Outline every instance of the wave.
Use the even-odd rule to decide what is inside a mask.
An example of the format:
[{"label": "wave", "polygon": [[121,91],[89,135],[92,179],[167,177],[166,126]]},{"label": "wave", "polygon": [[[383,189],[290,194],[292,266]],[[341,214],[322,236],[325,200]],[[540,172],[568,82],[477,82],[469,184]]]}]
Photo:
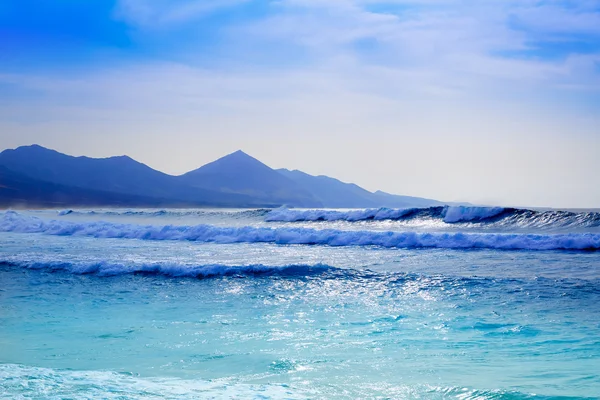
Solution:
[{"label": "wave", "polygon": [[[295,399],[318,398],[416,398],[478,400],[530,400],[560,400],[575,399],[575,397],[551,396],[499,389],[493,390],[480,390],[469,387],[447,387],[418,383],[412,385],[360,382],[333,383],[323,386],[316,382],[308,387],[304,385],[271,383],[267,384],[254,384],[244,383],[243,379],[222,378],[211,380],[177,378],[173,377],[141,377],[131,373],[121,373],[110,371],[59,369],[44,368],[14,364],[0,364],[0,382],[6,395],[12,398],[32,397],[37,398],[103,398],[107,399],[188,398],[278,398]],[[585,400],[593,397],[576,397]]]},{"label": "wave", "polygon": [[229,398],[234,399],[253,398],[274,399],[278,398],[295,399],[305,399],[309,397],[304,388],[289,389],[289,385],[273,383],[265,384],[254,384],[244,383],[232,378],[223,378],[210,380],[169,377],[141,377],[133,373],[105,371],[42,368],[15,364],[0,364],[0,386],[3,390],[0,397],[15,399],[35,398],[56,399],[70,398],[91,399],[157,399],[161,398],[176,399],[194,399],[203,398],[222,399]]},{"label": "wave", "polygon": [[168,225],[162,226],[107,223],[109,222],[83,222],[79,223],[53,220],[49,221],[22,215],[13,211],[5,212],[0,224],[0,232],[39,233],[64,236],[85,236],[89,237],[152,240],[176,240],[215,243],[265,243],[340,246],[377,246],[389,248],[429,248],[474,249],[535,250],[600,250],[600,234],[585,233],[579,234],[555,234],[551,235],[531,234],[463,233],[382,232],[370,231],[344,231],[332,229],[319,230],[306,228],[284,227],[277,228],[263,227],[221,227],[209,225],[181,226]]},{"label": "wave", "polygon": [[453,206],[444,208],[443,218],[446,223],[468,222],[475,221],[481,221],[496,217],[505,212],[507,209],[500,207],[475,207]]},{"label": "wave", "polygon": [[600,212],[584,212],[578,213],[566,211],[537,211],[524,209],[497,207],[437,206],[439,207],[396,209],[385,208],[356,210],[336,210],[316,209],[312,210],[280,209],[272,210],[266,214],[265,220],[269,222],[304,222],[327,221],[345,221],[352,222],[376,220],[405,220],[428,219],[438,220],[448,224],[468,223],[489,224],[536,228],[545,227],[600,227]]},{"label": "wave", "polygon": [[204,217],[219,217],[223,216],[231,218],[263,217],[269,213],[271,209],[228,210],[200,210],[180,209],[140,210],[81,210],[65,209],[57,212],[58,216],[76,215],[79,216],[128,216],[151,217],[187,217],[191,216]]},{"label": "wave", "polygon": [[218,264],[200,265],[148,263],[144,264],[123,264],[106,261],[77,263],[57,261],[32,261],[30,262],[1,260],[0,265],[55,272],[61,271],[79,275],[115,276],[124,275],[153,275],[169,277],[210,278],[226,276],[267,276],[300,277],[340,272],[342,269],[322,264],[310,265],[295,264],[280,266],[272,266],[259,264],[249,265],[222,265]]},{"label": "wave", "polygon": [[356,209],[348,210],[314,209],[290,209],[286,208],[270,209],[226,210],[163,209],[157,210],[77,210],[67,209],[58,212],[58,217],[73,216],[121,217],[167,218],[192,218],[234,220],[252,220],[270,222],[322,222],[344,221],[348,222],[381,221],[394,221],[417,222],[436,225],[443,224],[468,228],[533,229],[555,230],[560,229],[579,229],[600,228],[600,212],[575,212],[554,210],[550,211],[538,211],[525,209],[497,207],[453,206],[435,206],[437,207],[396,209],[390,208]]},{"label": "wave", "polygon": [[484,207],[441,206],[437,207],[396,209],[385,208],[356,210],[328,210],[324,209],[304,210],[287,209],[283,208],[274,210],[267,214],[265,220],[269,222],[333,221],[346,221],[351,222],[375,220],[398,220],[420,218],[427,217],[441,219],[447,223],[478,221],[489,219],[504,213],[507,209],[500,207]]},{"label": "wave", "polygon": [[370,220],[398,220],[420,209],[390,209],[386,208],[342,211],[334,210],[317,209],[313,210],[299,210],[280,208],[269,212],[265,219],[268,222],[289,222],[312,221],[347,221],[352,222]]},{"label": "wave", "polygon": [[385,282],[391,288],[395,285],[418,285],[423,290],[443,290],[450,294],[450,288],[479,288],[486,291],[513,286],[530,291],[543,292],[550,297],[555,297],[558,291],[562,297],[573,295],[580,297],[587,294],[597,296],[600,292],[600,279],[556,278],[535,277],[531,278],[448,275],[441,271],[434,274],[425,274],[416,272],[394,271],[375,271],[366,266],[355,268],[345,268],[322,264],[298,264],[276,265],[253,264],[247,265],[232,265],[216,264],[198,265],[182,263],[149,263],[131,262],[125,263],[101,260],[96,261],[20,260],[10,259],[0,259],[0,268],[4,267],[56,273],[62,272],[75,275],[90,275],[100,277],[113,277],[130,275],[141,276],[151,276],[167,278],[183,278],[206,279],[229,277],[300,279],[313,278],[320,280],[333,279],[337,281],[343,280],[360,281],[362,285],[368,282]]}]

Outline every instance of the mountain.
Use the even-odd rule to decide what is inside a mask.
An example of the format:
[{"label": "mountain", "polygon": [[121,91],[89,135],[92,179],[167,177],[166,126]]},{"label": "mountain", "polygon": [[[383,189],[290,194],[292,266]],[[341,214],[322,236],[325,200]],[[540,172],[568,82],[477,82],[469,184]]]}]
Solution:
[{"label": "mountain", "polygon": [[345,183],[333,178],[321,175],[319,176],[313,176],[298,170],[278,169],[277,172],[290,179],[293,180],[306,190],[312,193],[325,207],[334,208],[353,208],[378,207],[382,205],[371,199],[372,193],[354,184]]},{"label": "mountain", "polygon": [[74,157],[36,145],[6,150],[0,153],[0,206],[54,207],[83,206],[159,207],[272,207],[285,206],[310,208],[327,207],[331,208],[422,207],[443,204],[435,200],[395,195],[379,191],[373,193],[353,184],[346,183],[326,176],[313,176],[297,170],[275,170],[240,150],[180,176],[172,176],[153,169],[127,156],[119,156],[104,158]]},{"label": "mountain", "polygon": [[33,179],[0,166],[0,207],[17,207],[21,206],[34,207],[71,207],[78,206],[82,207],[99,206],[132,207],[161,207],[174,204],[166,199],[159,199],[94,190],[83,189],[78,187],[69,186]]},{"label": "mountain", "polygon": [[0,165],[20,174],[36,180],[49,182],[65,186],[151,198],[164,199],[170,199],[173,203],[194,206],[244,206],[265,205],[248,196],[231,193],[221,193],[199,188],[195,188],[181,183],[174,177],[155,170],[126,156],[103,158],[75,157],[66,155],[37,145],[32,145],[6,150],[0,153]]},{"label": "mountain", "polygon": [[297,170],[279,169],[278,172],[284,176],[295,181],[305,189],[313,194],[325,207],[332,208],[358,208],[381,207],[403,208],[408,207],[426,207],[438,205],[444,204],[435,200],[415,197],[394,195],[379,191],[374,193],[366,190],[352,183],[345,183],[333,178],[321,175],[315,176]]},{"label": "mountain", "polygon": [[179,178],[187,184],[194,187],[227,193],[243,194],[260,200],[298,207],[321,207],[322,203],[309,191],[293,180],[281,174],[240,150],[183,175]]}]

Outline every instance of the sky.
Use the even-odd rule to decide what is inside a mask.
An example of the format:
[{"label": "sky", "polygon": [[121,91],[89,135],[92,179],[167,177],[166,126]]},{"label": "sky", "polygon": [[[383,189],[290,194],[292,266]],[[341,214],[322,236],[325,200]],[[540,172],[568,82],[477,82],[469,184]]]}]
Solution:
[{"label": "sky", "polygon": [[446,200],[498,205],[600,208],[600,0],[261,0],[5,0],[0,3],[0,149],[36,143],[68,154],[101,157],[126,154],[152,167],[171,174],[181,174],[240,148],[273,168],[299,169],[311,174],[324,174],[374,190]]}]

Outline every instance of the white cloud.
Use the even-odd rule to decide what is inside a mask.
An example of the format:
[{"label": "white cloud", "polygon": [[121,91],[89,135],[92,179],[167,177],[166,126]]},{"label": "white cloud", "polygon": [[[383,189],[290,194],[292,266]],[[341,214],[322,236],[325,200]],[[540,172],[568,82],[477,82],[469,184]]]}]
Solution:
[{"label": "white cloud", "polygon": [[567,9],[559,1],[552,4],[543,4],[534,6],[516,7],[511,11],[511,16],[515,17],[517,22],[533,32],[545,34],[587,34],[600,36],[600,2],[597,2],[595,7],[582,1],[581,4],[574,4]]},{"label": "white cloud", "polygon": [[250,0],[139,0],[119,0],[115,13],[115,16],[137,26],[148,29],[182,23],[208,16],[214,12],[241,4]]},{"label": "white cloud", "polygon": [[[600,40],[600,2],[595,0],[568,1],[558,0],[495,0],[458,2],[454,0],[280,0],[269,3],[267,15],[235,26],[224,26],[220,31],[229,33],[217,50],[217,55],[233,63],[247,63],[237,51],[241,48],[250,53],[253,46],[259,50],[264,43],[276,43],[283,48],[289,45],[299,46],[306,51],[310,65],[340,65],[339,60],[352,60],[351,65],[394,69],[405,75],[420,75],[424,80],[417,83],[436,92],[444,93],[483,87],[487,90],[495,83],[504,86],[507,80],[532,88],[536,85],[565,88],[596,87],[600,74],[594,63],[585,62],[574,46],[571,54],[552,48],[552,44],[539,44],[539,40],[558,41],[565,33],[587,35],[588,41]],[[228,0],[178,1],[121,0],[119,11],[144,29],[202,18],[217,10],[241,4],[245,0]],[[267,51],[261,60],[261,64],[279,63],[276,51],[271,57]],[[193,52],[194,39],[183,36],[189,52]],[[553,51],[561,53],[554,58]]]},{"label": "white cloud", "polygon": [[[561,57],[542,57],[531,44],[533,38],[528,30],[545,28],[550,29],[560,16],[567,21],[574,21],[578,18],[591,19],[598,15],[586,8],[561,8],[555,3],[550,6],[531,1],[491,1],[458,3],[448,1],[430,2],[442,7],[425,7],[409,1],[389,1],[384,4],[410,4],[398,10],[373,11],[369,8],[381,1],[339,0],[328,2],[313,0],[281,0],[274,8],[273,14],[264,20],[252,21],[246,26],[232,28],[236,34],[303,46],[319,64],[332,64],[345,69],[337,60],[353,60],[352,67],[357,64],[363,69],[379,67],[388,71],[395,70],[397,76],[411,76],[417,80],[400,79],[398,85],[413,85],[440,93],[458,93],[462,91],[473,96],[498,88],[504,91],[507,84],[529,89],[594,87],[600,78],[600,73],[589,60],[575,53]],[[512,29],[511,18],[515,15],[527,15],[522,20],[523,29]],[[557,34],[568,28],[555,26],[553,32]],[[546,49],[546,53],[552,53],[552,49]],[[518,51],[523,56],[515,57]],[[394,86],[394,81],[386,84]]]}]

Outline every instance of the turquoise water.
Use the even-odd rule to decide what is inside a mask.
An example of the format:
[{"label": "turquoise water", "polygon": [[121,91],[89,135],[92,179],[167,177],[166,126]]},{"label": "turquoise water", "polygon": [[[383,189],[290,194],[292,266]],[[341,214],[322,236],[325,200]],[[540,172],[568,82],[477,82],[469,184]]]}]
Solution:
[{"label": "turquoise water", "polygon": [[[0,214],[0,396],[6,398],[458,398],[463,399],[600,398],[600,251],[576,247],[583,239],[593,246],[598,227],[592,224],[556,228],[509,226],[500,220],[451,223],[433,219],[414,221],[268,221],[268,211],[237,212],[134,214],[124,211],[106,211],[63,213],[53,211]],[[421,237],[419,246],[395,242],[391,246],[362,243],[366,232],[412,233]],[[322,231],[296,245],[287,238],[323,230],[335,231],[336,242],[321,244]],[[540,249],[540,241],[556,243],[556,235],[567,235],[571,248]],[[197,234],[203,224],[234,230],[202,229],[203,236],[189,237],[191,226]],[[496,247],[508,234],[519,250]],[[273,240],[261,230],[257,237],[257,229],[275,229],[279,239]],[[433,241],[454,241],[452,246],[422,246]],[[351,232],[351,241],[339,243],[340,232]],[[187,229],[184,236],[172,236],[173,229]],[[463,246],[465,237],[475,246]]]}]

